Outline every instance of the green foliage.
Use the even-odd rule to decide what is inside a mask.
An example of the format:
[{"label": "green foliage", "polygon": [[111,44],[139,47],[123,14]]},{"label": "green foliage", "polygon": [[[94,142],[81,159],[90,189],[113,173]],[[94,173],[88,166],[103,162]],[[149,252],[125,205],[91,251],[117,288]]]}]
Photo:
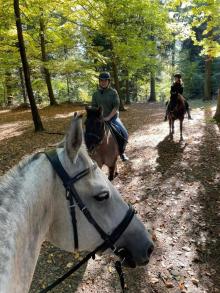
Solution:
[{"label": "green foliage", "polygon": [[[204,63],[202,59],[197,55],[193,57],[189,55],[193,54],[189,51],[194,47],[192,46],[191,48],[183,49],[180,54],[180,57],[178,63],[178,67],[181,68],[181,71],[183,75],[184,85],[184,95],[186,98],[195,99],[202,98],[203,96],[203,91],[204,75],[200,73],[204,71]],[[190,59],[192,58],[193,60]]]},{"label": "green foliage", "polygon": [[[220,2],[217,0],[187,0],[179,1],[168,1],[170,7],[177,9],[177,7],[182,7],[185,13],[185,17],[188,17],[188,23],[191,28],[191,36],[193,40],[195,45],[198,45],[202,47],[201,54],[214,58],[219,57],[220,55],[220,20],[219,16],[220,10]],[[197,27],[202,27],[202,34],[198,36],[196,33],[195,28],[199,28]]]},{"label": "green foliage", "polygon": [[[65,0],[48,1],[44,0],[21,0],[20,4],[26,49],[31,71],[34,92],[47,101],[47,90],[42,73],[43,66],[49,69],[52,77],[52,83],[55,95],[58,101],[71,100],[89,100],[97,82],[98,71],[105,70],[113,71],[113,60],[116,64],[122,97],[126,100],[126,82],[129,81],[129,95],[136,100],[137,92],[140,99],[145,100],[149,94],[150,73],[154,73],[156,77],[156,91],[160,100],[169,97],[170,77],[178,67],[184,76],[186,97],[195,97],[202,96],[202,90],[204,63],[198,55],[203,54],[216,58],[220,55],[219,39],[220,21],[219,15],[220,7],[219,1],[209,0],[185,0],[181,1],[137,0],[92,0],[88,1],[82,0],[71,1]],[[11,0],[0,0],[0,60],[1,64],[0,73],[0,104],[6,96],[11,93],[21,100],[22,95],[18,70],[21,65],[18,49],[13,6]],[[212,87],[214,95],[220,79],[217,69],[219,65],[217,58],[213,65]],[[43,32],[46,44],[47,62],[42,62],[40,38]],[[185,48],[191,32],[194,43]],[[172,53],[175,49],[176,66],[172,66]],[[40,20],[43,24],[44,30],[40,32]],[[174,48],[174,38],[177,42]],[[177,47],[183,45],[183,49]],[[177,50],[181,51],[179,56]]]}]

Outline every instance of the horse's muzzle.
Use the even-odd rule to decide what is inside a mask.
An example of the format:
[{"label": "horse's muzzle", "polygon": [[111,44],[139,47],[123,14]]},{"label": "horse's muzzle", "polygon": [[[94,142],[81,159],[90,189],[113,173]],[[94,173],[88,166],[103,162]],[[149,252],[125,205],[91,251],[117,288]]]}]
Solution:
[{"label": "horse's muzzle", "polygon": [[150,257],[154,249],[153,243],[148,249],[147,251],[147,255],[145,259],[146,260],[144,260],[140,262],[135,261],[131,253],[128,249],[124,248],[119,248],[115,253],[116,255],[120,257],[122,265],[126,267],[134,268],[138,265],[139,266],[144,266],[148,264]]},{"label": "horse's muzzle", "polygon": [[125,248],[119,248],[115,253],[121,260],[121,264],[124,266],[132,268],[135,268],[136,267],[136,263],[133,259],[132,254]]}]

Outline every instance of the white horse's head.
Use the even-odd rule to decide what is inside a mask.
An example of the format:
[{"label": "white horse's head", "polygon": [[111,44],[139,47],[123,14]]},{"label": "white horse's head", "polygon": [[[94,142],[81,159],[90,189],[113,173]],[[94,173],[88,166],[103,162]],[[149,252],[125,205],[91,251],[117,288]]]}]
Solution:
[{"label": "white horse's head", "polygon": [[[119,193],[99,168],[93,168],[94,163],[89,157],[83,141],[83,133],[81,119],[80,115],[75,114],[68,133],[65,140],[63,148],[57,148],[59,158],[64,168],[71,178],[86,169],[90,167],[90,172],[75,183],[74,186],[78,194],[94,219],[106,234],[110,234],[117,228],[124,218],[128,211],[128,206],[123,200]],[[124,263],[132,267],[139,265],[146,265],[153,250],[153,243],[142,222],[134,215],[128,226],[119,238],[115,244],[124,260]],[[60,247],[69,251],[74,251],[74,239],[72,221],[69,209],[68,202],[65,198],[65,193],[64,188],[60,179],[56,176],[56,188],[54,206],[54,219],[48,234],[48,239]],[[97,230],[88,220],[77,205],[76,210],[76,216],[78,232],[79,246],[79,250],[91,251],[102,244],[103,240]]]}]

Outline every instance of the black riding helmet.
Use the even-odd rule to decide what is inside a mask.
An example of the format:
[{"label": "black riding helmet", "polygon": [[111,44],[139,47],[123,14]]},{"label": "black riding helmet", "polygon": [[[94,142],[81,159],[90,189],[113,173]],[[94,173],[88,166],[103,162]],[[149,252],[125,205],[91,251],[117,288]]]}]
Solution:
[{"label": "black riding helmet", "polygon": [[181,79],[181,74],[178,73],[173,76],[180,79]]},{"label": "black riding helmet", "polygon": [[110,73],[108,72],[102,72],[101,74],[100,72],[99,79],[100,80],[110,80],[111,78]]}]

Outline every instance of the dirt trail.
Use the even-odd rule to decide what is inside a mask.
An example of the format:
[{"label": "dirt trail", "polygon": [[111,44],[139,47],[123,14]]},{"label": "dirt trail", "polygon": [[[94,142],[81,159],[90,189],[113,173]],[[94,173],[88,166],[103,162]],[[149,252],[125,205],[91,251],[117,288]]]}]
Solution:
[{"label": "dirt trail", "polygon": [[[121,114],[122,119],[129,130],[130,135],[127,153],[130,158],[130,163],[119,163],[120,176],[113,182],[126,200],[133,203],[141,218],[152,229],[156,247],[149,266],[133,270],[125,269],[125,276],[128,292],[142,292],[146,293],[155,292],[161,293],[170,292],[208,293],[220,291],[220,206],[219,187],[220,171],[219,167],[220,159],[220,139],[219,128],[210,121],[213,109],[208,104],[204,107],[195,107],[192,112],[193,121],[184,120],[184,141],[180,144],[178,124],[172,141],[168,136],[168,123],[163,122],[164,108],[159,105],[136,104],[131,106],[128,111]],[[120,292],[119,282],[113,266],[115,258],[111,256],[103,256],[91,261],[72,277],[52,292],[100,293],[107,292]],[[35,274],[32,286],[31,293],[38,292],[38,288],[53,280],[57,277],[75,261],[71,254],[63,252],[48,244],[44,244]],[[4,164],[9,160],[4,152]],[[66,119],[64,125],[68,124]],[[19,154],[23,154],[20,150]]]}]

